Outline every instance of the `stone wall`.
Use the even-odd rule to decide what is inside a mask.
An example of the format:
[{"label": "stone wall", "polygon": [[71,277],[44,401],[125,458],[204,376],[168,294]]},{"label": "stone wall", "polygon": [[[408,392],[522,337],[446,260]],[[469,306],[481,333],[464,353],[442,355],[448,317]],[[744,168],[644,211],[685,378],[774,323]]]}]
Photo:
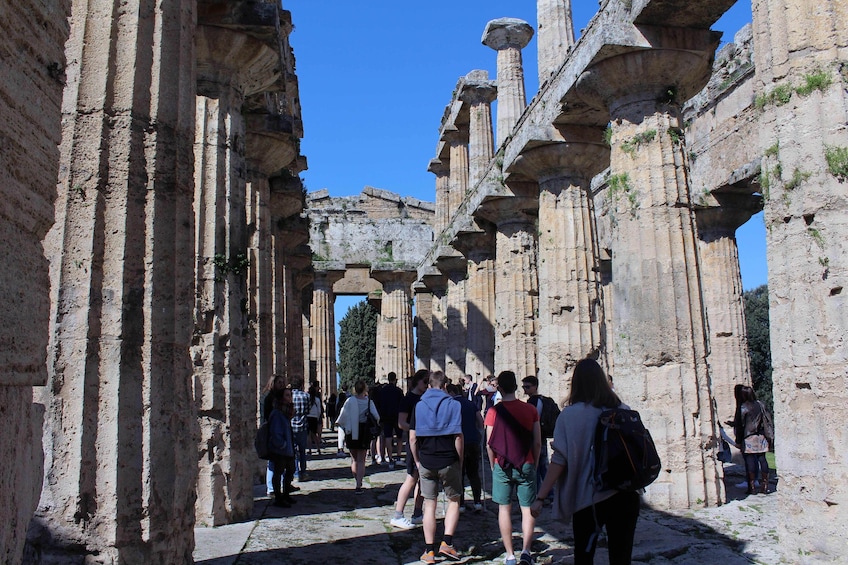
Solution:
[{"label": "stone wall", "polygon": [[0,77],[0,125],[0,236],[0,285],[5,301],[0,324],[0,436],[0,451],[3,455],[0,480],[0,563],[17,563],[20,559],[30,518],[37,505],[42,479],[41,430],[45,406],[33,403],[33,386],[42,386],[47,379],[46,358],[48,338],[49,298],[48,267],[41,241],[53,221],[61,130],[60,113],[65,63],[63,47],[69,32],[67,20],[71,2],[63,0],[27,0],[23,2],[4,2],[0,7]]}]

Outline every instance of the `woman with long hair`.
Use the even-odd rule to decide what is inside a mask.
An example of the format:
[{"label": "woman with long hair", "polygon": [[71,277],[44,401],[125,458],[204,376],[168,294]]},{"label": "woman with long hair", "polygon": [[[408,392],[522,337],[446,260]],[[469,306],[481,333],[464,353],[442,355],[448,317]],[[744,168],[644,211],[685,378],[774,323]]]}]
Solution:
[{"label": "woman with long hair", "polygon": [[612,389],[603,370],[597,362],[591,359],[584,359],[577,363],[573,371],[570,396],[556,423],[553,440],[551,461],[544,481],[531,508],[532,513],[538,517],[548,493],[555,489],[554,517],[566,521],[573,521],[575,565],[589,565],[593,563],[597,537],[595,533],[600,526],[606,525],[610,565],[629,565],[641,498],[638,493],[613,490],[596,491],[592,474],[593,466],[592,456],[596,426],[602,412],[606,409],[626,407]]},{"label": "woman with long hair", "polygon": [[737,443],[744,456],[747,481],[747,494],[754,494],[756,490],[755,482],[759,474],[761,492],[765,494],[770,492],[769,485],[769,468],[766,458],[766,454],[773,443],[773,427],[770,416],[762,403],[757,400],[756,395],[752,387],[744,385],[741,390],[738,422],[735,428]]},{"label": "woman with long hair", "polygon": [[345,431],[345,442],[351,454],[351,470],[355,479],[355,494],[364,494],[363,484],[366,455],[371,439],[368,429],[367,416],[369,412],[378,422],[380,417],[376,408],[367,396],[366,383],[362,380],[358,380],[354,386],[355,395],[349,398],[342,407],[336,423]]}]

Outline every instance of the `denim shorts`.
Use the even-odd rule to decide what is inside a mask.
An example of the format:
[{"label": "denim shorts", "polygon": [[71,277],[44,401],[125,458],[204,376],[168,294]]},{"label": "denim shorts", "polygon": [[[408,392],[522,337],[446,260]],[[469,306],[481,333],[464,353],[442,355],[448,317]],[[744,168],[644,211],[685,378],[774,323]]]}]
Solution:
[{"label": "denim shorts", "polygon": [[497,505],[510,505],[513,487],[516,487],[518,502],[521,507],[528,507],[532,505],[536,498],[537,491],[535,466],[529,463],[525,463],[520,470],[515,468],[505,470],[496,462],[492,474],[492,499]]}]

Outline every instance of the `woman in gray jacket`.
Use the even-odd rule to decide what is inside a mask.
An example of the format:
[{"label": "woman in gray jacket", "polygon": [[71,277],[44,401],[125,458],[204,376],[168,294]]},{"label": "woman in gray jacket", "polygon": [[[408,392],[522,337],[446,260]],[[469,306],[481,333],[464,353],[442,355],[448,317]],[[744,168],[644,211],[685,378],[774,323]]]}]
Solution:
[{"label": "woman in gray jacket", "polygon": [[555,494],[554,517],[573,522],[575,554],[575,565],[589,565],[593,563],[598,529],[605,525],[608,539],[610,565],[630,565],[634,534],[639,512],[640,498],[638,493],[613,490],[597,491],[592,477],[593,465],[593,445],[598,418],[604,409],[620,407],[626,408],[612,389],[602,368],[593,359],[583,359],[576,365],[573,372],[570,396],[556,423],[552,446],[553,450],[546,477],[537,494],[537,498],[530,510],[537,516],[541,511],[544,500],[553,489]]}]

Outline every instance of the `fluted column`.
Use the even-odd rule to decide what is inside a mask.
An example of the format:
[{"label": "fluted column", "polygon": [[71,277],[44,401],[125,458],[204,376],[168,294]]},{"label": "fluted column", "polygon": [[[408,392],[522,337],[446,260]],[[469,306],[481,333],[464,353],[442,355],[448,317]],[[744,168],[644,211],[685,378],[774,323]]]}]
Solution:
[{"label": "fluted column", "polygon": [[414,350],[413,346],[412,321],[411,286],[417,276],[416,271],[387,271],[371,270],[371,276],[383,284],[382,300],[380,317],[381,331],[377,341],[376,373],[381,376],[395,371],[399,379],[405,379],[413,374]]},{"label": "fluted column", "polygon": [[142,9],[133,1],[119,9],[112,0],[76,3],[70,19],[72,32],[66,47],[68,81],[64,99],[59,191],[63,191],[49,248],[55,318],[52,326],[49,390],[45,445],[51,457],[41,498],[44,502],[29,531],[44,542],[39,548],[41,558],[54,562],[83,561],[90,563],[192,563],[195,487],[197,472],[197,423],[191,388],[192,365],[189,353],[193,327],[195,244],[192,187],[196,84],[194,75],[195,1],[184,0],[158,4],[156,9]]},{"label": "fluted column", "polygon": [[497,98],[497,89],[493,81],[488,80],[488,71],[476,70],[468,74],[458,97],[469,105],[469,139],[468,148],[469,172],[468,185],[473,188],[483,177],[493,158],[493,132],[491,110],[491,102]]},{"label": "fluted column", "polygon": [[468,192],[469,171],[468,150],[468,131],[454,127],[444,129],[442,138],[449,143],[450,159],[450,165],[448,209],[445,218],[448,225]]},{"label": "fluted column", "polygon": [[416,283],[413,287],[416,303],[416,321],[415,325],[416,331],[415,356],[419,361],[420,366],[417,368],[430,368],[430,362],[432,348],[433,298],[432,294],[423,283]]},{"label": "fluted column", "polygon": [[532,27],[525,21],[512,18],[502,18],[488,22],[482,40],[483,44],[497,51],[497,116],[496,147],[500,147],[511,134],[526,105],[526,98],[524,82],[524,74],[521,51],[529,42],[533,35]]},{"label": "fluted column", "polygon": [[429,164],[428,171],[436,175],[435,200],[435,221],[434,232],[437,234],[442,232],[448,224],[449,208],[450,180],[450,169],[449,162],[445,163],[439,159],[432,159]]},{"label": "fluted column", "polygon": [[[285,357],[277,366],[276,374],[285,374],[290,381],[303,379],[306,383],[310,365],[309,354],[311,342],[309,336],[309,318],[307,314],[311,308],[311,303],[305,304],[304,295],[311,297],[312,293],[307,289],[314,283],[314,274],[309,266],[312,257],[303,256],[294,261],[292,257],[288,258],[285,268],[286,281],[285,300],[285,330],[284,334],[285,346]],[[330,389],[325,394],[335,391],[336,385],[333,379]]]},{"label": "fluted column", "polygon": [[334,312],[335,295],[333,291],[333,285],[344,276],[344,271],[326,271],[316,270],[313,284],[312,301],[310,320],[311,325],[310,334],[312,338],[310,360],[315,362],[315,372],[314,377],[320,384],[323,390],[332,390],[335,386],[337,372],[336,367],[335,317]]},{"label": "fluted column", "polygon": [[[614,299],[615,385],[623,400],[640,411],[653,435],[666,471],[647,491],[646,499],[662,508],[684,508],[702,504],[717,505],[724,501],[724,486],[715,455],[717,429],[712,402],[712,390],[706,356],[707,330],[701,291],[694,212],[690,203],[683,148],[672,134],[681,126],[676,99],[687,100],[704,85],[717,39],[710,31],[688,31],[685,40],[689,50],[658,50],[628,53],[607,59],[587,69],[579,79],[584,100],[606,101],[612,123],[611,172],[608,191],[613,247],[612,275]],[[668,84],[671,80],[679,86],[669,94]],[[672,415],[668,407],[678,407]]]},{"label": "fluted column", "polygon": [[537,18],[538,30],[537,43],[539,83],[540,87],[562,64],[575,43],[572,14],[571,0],[537,0]]},{"label": "fluted column", "polygon": [[315,378],[316,371],[315,367],[316,363],[312,358],[312,342],[313,344],[311,319],[312,311],[312,306],[314,295],[313,291],[315,276],[313,271],[309,277],[298,277],[295,281],[295,285],[299,287],[299,282],[305,282],[305,285],[301,288],[300,307],[302,318],[301,326],[303,329],[301,337],[301,365],[299,369],[294,366],[296,360],[292,360],[287,365],[295,371],[299,371],[304,377],[304,384]]},{"label": "fluted column", "polygon": [[751,385],[751,376],[742,283],[737,244],[735,236],[736,229],[748,220],[755,211],[754,206],[736,202],[734,207],[714,207],[696,210],[704,302],[707,315],[710,346],[707,359],[709,364],[714,396],[720,421],[733,420],[735,411],[734,385],[739,384]]},{"label": "fluted column", "polygon": [[[513,370],[519,379],[529,375],[535,375],[537,367],[537,335],[538,293],[536,218],[526,212],[539,204],[536,196],[523,196],[511,198],[500,198],[483,204],[477,211],[478,215],[492,222],[497,226],[495,264],[495,300],[496,318],[495,341],[495,374],[505,370]],[[520,192],[531,195],[538,190],[535,183],[526,183],[526,188]]]},{"label": "fluted column", "polygon": [[602,141],[602,130],[572,127],[564,130],[566,141],[541,146],[524,151],[510,169],[539,182],[538,257],[539,295],[538,374],[540,391],[557,399],[565,398],[568,393],[568,377],[577,361],[587,357],[599,358],[601,349],[601,308],[598,275],[595,267],[593,243],[593,226],[588,199],[588,191],[592,177],[607,166],[610,151]]},{"label": "fluted column", "polygon": [[246,305],[242,308],[247,310],[251,322],[249,330],[251,354],[249,360],[250,373],[254,391],[254,396],[258,396],[263,386],[274,373],[274,346],[275,342],[274,307],[275,280],[271,194],[269,179],[264,173],[249,169],[247,191],[248,255],[249,260]]},{"label": "fluted column", "polygon": [[421,280],[432,293],[432,318],[431,341],[430,371],[444,371],[446,367],[446,357],[448,322],[447,317],[447,277],[434,269],[438,274],[425,275]]},{"label": "fluted column", "polygon": [[457,254],[439,257],[435,266],[447,277],[446,299],[447,303],[447,342],[445,352],[445,374],[454,382],[460,382],[465,373],[466,341],[467,336],[466,293],[467,262],[463,255]]},{"label": "fluted column", "polygon": [[[762,171],[767,247],[773,391],[777,438],[776,464],[780,474],[777,515],[781,518],[777,529],[784,557],[789,562],[841,562],[848,551],[845,529],[848,518],[848,428],[844,424],[848,410],[848,388],[846,384],[848,313],[845,299],[848,286],[848,217],[846,213],[846,153],[848,149],[848,94],[845,89],[845,56],[848,13],[844,2],[809,3],[797,0],[754,0],[753,9],[756,96],[765,101],[758,119]],[[777,88],[792,95],[785,105],[774,96]]]},{"label": "fluted column", "polygon": [[496,314],[495,309],[495,245],[493,230],[460,234],[452,244],[467,258],[466,302],[466,346],[465,373],[473,376],[476,382],[487,376],[495,374],[495,366],[494,362]]}]

